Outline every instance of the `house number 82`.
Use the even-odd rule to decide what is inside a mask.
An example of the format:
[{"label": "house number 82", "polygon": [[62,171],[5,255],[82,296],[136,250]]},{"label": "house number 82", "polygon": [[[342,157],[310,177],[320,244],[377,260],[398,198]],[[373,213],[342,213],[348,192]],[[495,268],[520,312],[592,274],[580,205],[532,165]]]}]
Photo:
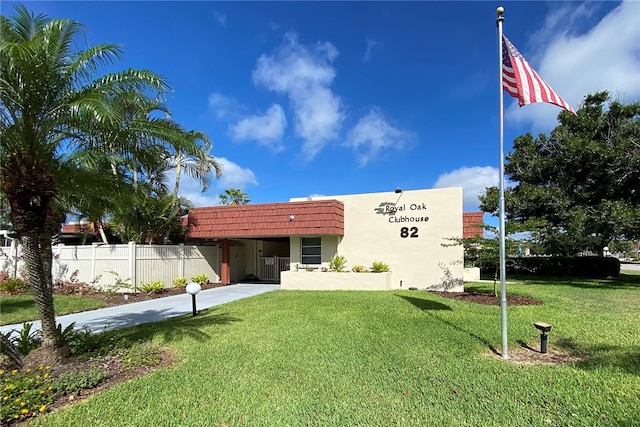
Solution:
[{"label": "house number 82", "polygon": [[418,228],[416,227],[412,227],[410,228],[406,227],[402,227],[400,230],[400,237],[405,238],[409,237],[412,238],[417,238],[418,236]]}]

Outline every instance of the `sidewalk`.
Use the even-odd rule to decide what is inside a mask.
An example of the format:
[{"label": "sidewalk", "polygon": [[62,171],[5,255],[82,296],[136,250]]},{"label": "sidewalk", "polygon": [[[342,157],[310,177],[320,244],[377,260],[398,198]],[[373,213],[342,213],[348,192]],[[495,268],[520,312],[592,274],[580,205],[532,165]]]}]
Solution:
[{"label": "sidewalk", "polygon": [[[192,313],[192,296],[186,293],[183,295],[179,295],[111,307],[56,317],[56,321],[61,324],[63,329],[75,321],[75,329],[87,327],[94,333],[146,323],[156,322],[168,318]],[[201,291],[196,297],[196,310],[201,310],[233,301],[280,289],[280,284],[247,284],[243,283],[210,289]],[[0,326],[0,334],[22,329],[22,324]],[[33,321],[33,328],[40,330],[40,321]]]}]

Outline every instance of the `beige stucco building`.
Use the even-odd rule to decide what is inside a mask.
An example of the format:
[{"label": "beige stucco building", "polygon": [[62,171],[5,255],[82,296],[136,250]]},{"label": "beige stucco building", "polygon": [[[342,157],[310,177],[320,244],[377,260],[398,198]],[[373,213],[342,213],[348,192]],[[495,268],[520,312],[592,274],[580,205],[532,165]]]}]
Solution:
[{"label": "beige stucco building", "polygon": [[[369,288],[395,289],[422,288],[461,291],[463,280],[463,249],[460,245],[450,246],[450,237],[462,237],[462,188],[444,188],[440,189],[376,193],[313,198],[313,200],[332,199],[344,203],[344,236],[322,236],[322,267],[327,268],[330,260],[336,254],[344,256],[348,262],[349,270],[354,264],[370,268],[375,260],[389,265],[391,271],[383,282]],[[282,288],[308,288],[309,274],[300,275],[293,271],[282,276]],[[291,239],[291,263],[304,265],[302,244],[306,241],[302,236]],[[345,284],[334,284],[337,289],[348,287],[351,276],[363,273],[350,273],[332,279],[328,282],[340,280]],[[357,278],[366,282],[374,273]],[[316,279],[323,279],[320,273]],[[303,199],[291,199],[298,202]],[[379,278],[372,279],[382,282]]]},{"label": "beige stucco building", "polygon": [[[203,244],[219,245],[221,252],[221,275],[223,283],[238,281],[247,276],[256,276],[262,280],[280,281],[282,289],[362,289],[377,290],[410,288],[458,291],[463,290],[463,247],[451,244],[450,238],[463,237],[462,188],[450,188],[402,191],[292,199],[288,202],[234,206],[219,206],[193,209],[189,214],[190,238]],[[389,273],[357,273],[350,270],[357,265],[370,269],[374,261],[385,263],[391,268]],[[328,273],[330,260],[337,255],[343,256],[347,259],[346,269],[350,272]]]}]

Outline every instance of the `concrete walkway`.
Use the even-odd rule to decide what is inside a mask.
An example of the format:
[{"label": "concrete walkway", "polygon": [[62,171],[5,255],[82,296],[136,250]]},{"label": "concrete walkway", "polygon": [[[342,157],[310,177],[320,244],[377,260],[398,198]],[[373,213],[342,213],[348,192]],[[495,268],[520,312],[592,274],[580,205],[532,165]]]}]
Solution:
[{"label": "concrete walkway", "polygon": [[[192,313],[192,295],[186,294],[154,299],[150,300],[61,316],[56,317],[56,321],[61,324],[63,329],[75,321],[75,330],[87,327],[94,333],[146,323],[156,322],[168,318]],[[201,291],[196,297],[197,311],[240,299],[245,298],[280,289],[280,284],[247,284],[243,283],[210,289]],[[22,324],[0,326],[0,334],[22,329]],[[33,328],[40,330],[40,321],[33,321]]]}]

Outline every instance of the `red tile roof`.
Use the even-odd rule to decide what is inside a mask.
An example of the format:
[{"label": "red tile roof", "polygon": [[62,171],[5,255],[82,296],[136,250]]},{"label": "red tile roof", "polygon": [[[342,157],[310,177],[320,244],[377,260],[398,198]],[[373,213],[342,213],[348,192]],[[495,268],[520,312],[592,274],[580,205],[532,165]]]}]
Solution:
[{"label": "red tile roof", "polygon": [[95,233],[94,226],[92,222],[84,223],[79,223],[75,222],[77,223],[62,224],[61,231],[63,233]]},{"label": "red tile roof", "polygon": [[484,213],[480,211],[481,212],[463,212],[463,238],[470,238],[478,236],[483,237],[483,217]]},{"label": "red tile roof", "polygon": [[282,237],[294,235],[344,235],[344,204],[336,200],[317,201],[292,202],[226,206],[201,207],[190,210],[188,219],[190,226],[188,239],[249,238],[272,237]]}]

